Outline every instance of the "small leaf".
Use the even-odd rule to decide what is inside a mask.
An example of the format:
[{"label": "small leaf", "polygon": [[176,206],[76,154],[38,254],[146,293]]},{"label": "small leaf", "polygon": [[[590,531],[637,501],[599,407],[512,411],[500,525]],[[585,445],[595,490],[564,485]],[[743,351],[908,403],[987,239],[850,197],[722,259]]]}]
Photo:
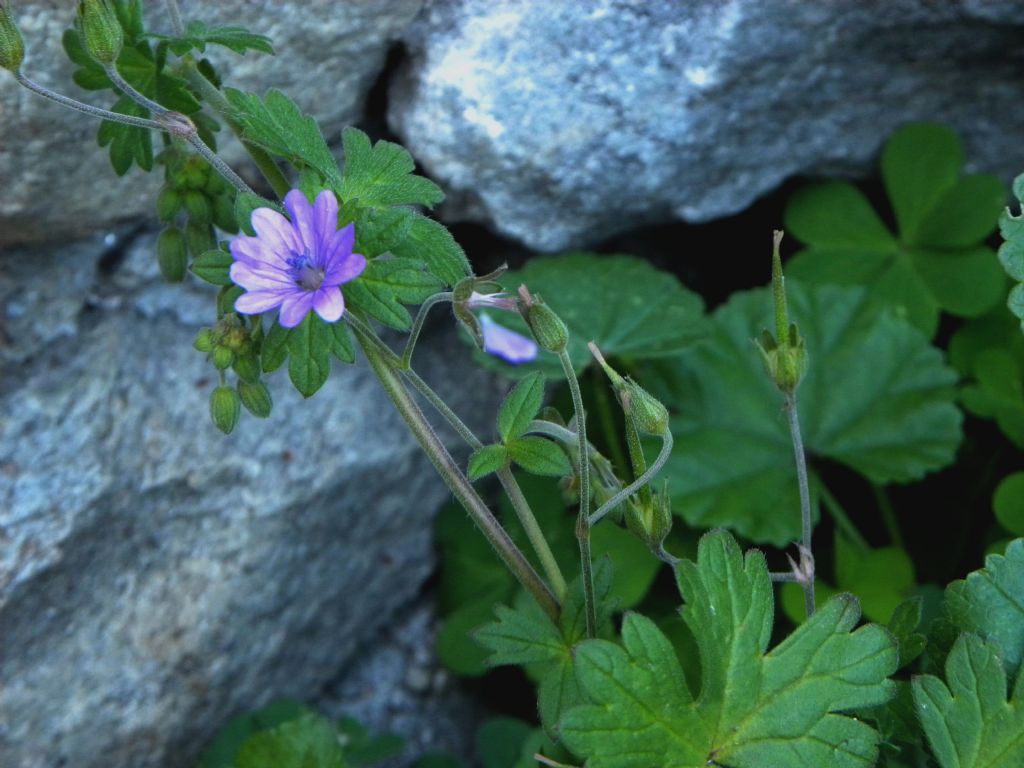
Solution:
[{"label": "small leaf", "polygon": [[814,244],[816,248],[843,248],[874,253],[889,253],[898,249],[898,243],[877,214],[863,193],[851,184],[843,182],[822,182],[802,187],[788,200],[784,216],[785,230],[801,241]]},{"label": "small leaf", "polygon": [[288,342],[291,329],[285,328],[275,321],[264,338],[261,347],[261,364],[263,372],[270,373],[278,369],[286,360],[288,353]]},{"label": "small leaf", "polygon": [[1002,480],[995,491],[993,499],[993,506],[996,518],[1003,527],[1016,536],[1024,536],[1024,472],[1015,472]]},{"label": "small leaf", "polygon": [[[438,633],[435,646],[438,657],[449,670],[462,677],[480,677],[488,671],[488,650],[474,639],[472,632],[493,621],[494,606],[504,598],[501,590],[487,595],[483,598],[460,607],[445,618]],[[474,530],[473,535],[480,536],[478,532]]]},{"label": "small leaf", "polygon": [[[385,207],[395,205],[422,205],[431,206],[441,201],[444,196],[439,187],[428,179],[413,174],[415,164],[411,155],[401,145],[381,140],[372,145],[367,135],[358,129],[349,126],[342,133],[345,167],[339,191],[343,200],[358,199],[362,206],[375,207]],[[420,254],[416,258],[426,258]]]},{"label": "small leaf", "polygon": [[954,131],[945,126],[928,123],[911,123],[894,132],[887,142],[882,154],[881,165],[883,179],[895,212],[900,234],[904,239],[913,240],[918,228],[937,203],[957,181],[964,159],[960,140]]},{"label": "small leaf", "polygon": [[988,175],[972,175],[960,179],[939,198],[920,223],[913,238],[908,241],[912,244],[941,249],[969,248],[986,239],[996,228],[1000,214],[1005,207],[1006,194],[1003,184],[997,177]]},{"label": "small leaf", "polygon": [[219,45],[241,55],[250,50],[272,55],[274,51],[270,38],[264,35],[253,33],[243,27],[227,25],[223,26],[210,26],[201,21],[193,20],[188,23],[182,36],[170,36],[155,34],[145,36],[166,42],[173,53],[178,56],[183,56],[193,50],[204,53],[207,45]]},{"label": "small leaf", "polygon": [[926,636],[916,631],[921,623],[923,600],[920,596],[914,596],[900,603],[894,610],[887,624],[887,628],[896,640],[898,645],[899,659],[899,668],[904,668],[915,660],[923,652],[926,642]]},{"label": "small leaf", "polygon": [[562,449],[554,442],[538,436],[528,436],[514,439],[507,444],[508,455],[516,464],[531,473],[544,476],[562,477],[571,474],[572,468],[567,457]]},{"label": "small leaf", "polygon": [[362,274],[355,280],[344,285],[345,300],[387,326],[400,330],[409,330],[413,319],[403,304],[419,304],[439,289],[437,279],[424,269],[422,262],[404,258],[370,260]]},{"label": "small leaf", "polygon": [[392,246],[392,251],[396,256],[420,259],[426,263],[429,271],[443,283],[447,285],[454,285],[472,272],[467,258],[462,248],[454,239],[448,229],[438,222],[413,211],[410,221],[410,227],[406,237]]},{"label": "small leaf", "polygon": [[329,354],[332,348],[334,336],[328,325],[314,313],[310,312],[300,325],[292,329],[288,336],[287,344],[289,353],[289,377],[295,387],[304,397],[308,398],[315,394],[326,381],[330,371]]},{"label": "small leaf", "polygon": [[354,251],[371,259],[387,252],[391,252],[407,239],[415,216],[412,210],[401,208],[376,209],[358,208],[355,220],[356,242]]},{"label": "small leaf", "polygon": [[537,415],[543,403],[545,387],[545,380],[543,374],[535,372],[529,375],[517,384],[505,399],[500,407],[497,424],[499,434],[503,442],[507,442],[523,435],[530,423]]},{"label": "small leaf", "polygon": [[881,623],[888,622],[892,617],[895,610],[909,595],[915,584],[913,562],[905,550],[898,547],[885,547],[874,549],[862,549],[851,544],[842,535],[836,535],[835,542],[836,583],[840,591],[849,592],[857,595],[867,619]]},{"label": "small leaf", "polygon": [[274,154],[286,158],[300,169],[307,166],[317,171],[332,186],[340,184],[340,176],[333,156],[313,118],[302,113],[298,106],[279,90],[271,89],[262,101],[257,95],[227,88],[225,94],[233,109],[233,118],[244,128],[244,138]]},{"label": "small leaf", "polygon": [[468,467],[468,475],[470,480],[475,480],[497,471],[507,464],[509,460],[508,452],[504,446],[498,444],[485,446],[475,451],[470,457]]},{"label": "small leaf", "polygon": [[235,759],[239,749],[246,740],[256,733],[274,728],[282,724],[306,715],[316,715],[297,701],[282,699],[273,702],[253,712],[248,712],[233,718],[220,728],[215,737],[202,753],[198,762],[199,768],[235,768]]},{"label": "small leaf", "polygon": [[956,642],[946,662],[946,683],[931,675],[915,677],[912,684],[917,712],[933,752],[942,768],[1007,768],[1024,764],[1024,676],[1019,677],[1011,700],[1007,702],[1007,677],[996,646],[970,634],[963,634]]},{"label": "small leaf", "polygon": [[258,733],[249,738],[241,747],[236,758],[235,768],[347,768],[343,750],[336,730],[330,722],[316,714],[305,714],[269,730]]},{"label": "small leaf", "polygon": [[216,285],[231,285],[231,280],[228,272],[234,260],[230,254],[219,249],[206,252],[196,257],[193,261],[190,268],[194,275],[207,282]]}]

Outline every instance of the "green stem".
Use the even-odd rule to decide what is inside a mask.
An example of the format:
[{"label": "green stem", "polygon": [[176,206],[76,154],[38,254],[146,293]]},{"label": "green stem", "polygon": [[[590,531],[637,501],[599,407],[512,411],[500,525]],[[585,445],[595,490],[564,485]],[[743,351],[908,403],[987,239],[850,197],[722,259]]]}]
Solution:
[{"label": "green stem", "polygon": [[576,418],[576,432],[578,440],[580,479],[580,505],[576,531],[580,551],[587,632],[587,638],[595,638],[597,633],[596,601],[593,578],[591,553],[589,507],[590,503],[589,446],[586,436],[586,418],[579,383],[568,354],[564,349],[558,355],[569,387]]},{"label": "green stem", "polygon": [[870,545],[853,523],[850,517],[840,503],[824,484],[818,481],[819,494],[826,510],[833,519],[837,526],[855,546],[863,550],[870,550]]},{"label": "green stem", "polygon": [[19,71],[14,73],[18,83],[27,89],[39,95],[60,105],[91,116],[136,127],[155,130],[168,131],[169,127],[154,120],[118,113],[86,104],[65,96],[36,83]]},{"label": "green stem", "polygon": [[597,413],[612,460],[617,470],[625,476],[628,465],[626,456],[622,449],[615,423],[614,414],[607,388],[602,378],[595,374],[592,378],[594,398]]},{"label": "green stem", "polygon": [[410,430],[454,495],[477,525],[501,559],[525,589],[533,596],[544,611],[553,619],[557,620],[560,610],[559,602],[514,543],[482,500],[431,427],[424,415],[403,385],[399,374],[388,362],[377,346],[357,328],[355,334],[362,350],[389,397]]},{"label": "green stem", "polygon": [[[636,482],[648,472],[648,468],[641,441],[636,425],[635,420],[627,409],[625,416],[625,427],[627,442],[632,468],[632,475]],[[653,503],[653,494],[648,482],[641,484],[637,492],[642,505],[649,505]],[[662,454],[664,459],[659,455],[662,465],[667,458],[666,449],[663,442]],[[671,435],[669,435],[668,450],[671,450]]]},{"label": "green stem", "polygon": [[895,547],[904,548],[904,542],[893,505],[884,487],[876,483],[870,483],[882,516],[883,521],[888,533],[890,540]]},{"label": "green stem", "polygon": [[633,494],[638,492],[648,484],[660,470],[670,456],[673,444],[673,438],[669,430],[662,437],[662,448],[655,462],[630,484],[620,490],[600,507],[589,519],[590,524],[594,525],[615,508]]},{"label": "green stem", "polygon": [[225,96],[200,71],[190,54],[182,58],[181,73],[202,98],[222,119],[239,139],[249,155],[278,197],[282,199],[291,190],[291,185],[273,159],[265,150],[245,140],[243,128],[234,120],[232,108]]},{"label": "green stem", "polygon": [[[534,514],[511,470],[505,467],[497,473],[500,482],[508,497],[533,549],[551,583],[553,591],[560,601],[567,591],[565,579]],[[362,333],[381,353],[388,365],[403,376],[432,406],[472,449],[477,450],[484,446],[472,431],[435,391],[411,368],[402,368],[403,361],[360,319],[351,313],[346,313],[346,318],[357,333]]]},{"label": "green stem", "polygon": [[402,369],[409,369],[411,365],[411,359],[417,342],[430,310],[438,303],[452,301],[452,292],[442,292],[430,296],[420,307],[415,319],[401,359]]},{"label": "green stem", "polygon": [[[800,499],[802,532],[801,562],[802,584],[804,590],[806,614],[809,619],[815,613],[815,566],[812,551],[812,536],[813,528],[806,459],[799,422],[795,392],[787,392],[785,396],[785,409],[787,413],[796,466]],[[775,256],[778,261],[778,243],[781,233],[777,233]]]}]

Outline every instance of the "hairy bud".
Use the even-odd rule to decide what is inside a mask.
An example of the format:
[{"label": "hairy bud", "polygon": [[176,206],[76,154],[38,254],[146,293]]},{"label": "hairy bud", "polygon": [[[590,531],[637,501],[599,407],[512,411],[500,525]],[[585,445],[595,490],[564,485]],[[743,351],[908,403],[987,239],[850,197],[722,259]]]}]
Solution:
[{"label": "hairy bud", "polygon": [[0,0],[0,67],[16,73],[19,71],[24,57],[24,43],[7,2]]},{"label": "hairy bud", "polygon": [[238,393],[242,403],[250,413],[259,418],[265,418],[270,415],[272,408],[272,397],[266,385],[261,381],[250,382],[242,380],[238,382]]},{"label": "hairy bud", "polygon": [[522,316],[527,323],[537,342],[542,349],[560,355],[567,347],[569,335],[567,326],[562,320],[543,300],[539,295],[533,296],[525,286],[520,286],[519,292],[520,296],[519,310]]},{"label": "hairy bud", "polygon": [[169,227],[162,230],[157,239],[156,246],[157,258],[160,270],[165,279],[171,282],[180,282],[184,279],[187,267],[187,256],[185,238],[181,230],[175,227]]},{"label": "hairy bud", "polygon": [[629,377],[622,377],[609,365],[595,344],[591,341],[588,345],[595,358],[605,371],[611,381],[617,397],[627,416],[631,418],[640,432],[657,436],[664,436],[669,430],[669,414],[667,408],[656,398]]},{"label": "hairy bud", "polygon": [[211,418],[215,426],[226,434],[230,434],[238,423],[241,402],[238,393],[232,388],[224,385],[216,387],[211,393],[210,400],[210,410]]},{"label": "hairy bud", "polygon": [[107,0],[80,0],[78,8],[78,23],[85,49],[93,59],[102,64],[115,64],[123,46],[123,31],[115,12]]}]

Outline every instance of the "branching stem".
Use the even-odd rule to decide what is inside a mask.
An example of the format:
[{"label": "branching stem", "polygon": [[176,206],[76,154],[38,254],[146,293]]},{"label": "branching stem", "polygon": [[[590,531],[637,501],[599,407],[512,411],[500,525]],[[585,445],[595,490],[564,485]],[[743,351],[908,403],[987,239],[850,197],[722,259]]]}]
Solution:
[{"label": "branching stem", "polygon": [[651,481],[664,465],[669,457],[673,446],[673,438],[670,431],[666,431],[662,438],[662,447],[656,460],[638,477],[631,483],[619,491],[609,499],[596,511],[590,516],[589,520],[591,525],[598,523],[601,519],[635,493],[644,487]]}]

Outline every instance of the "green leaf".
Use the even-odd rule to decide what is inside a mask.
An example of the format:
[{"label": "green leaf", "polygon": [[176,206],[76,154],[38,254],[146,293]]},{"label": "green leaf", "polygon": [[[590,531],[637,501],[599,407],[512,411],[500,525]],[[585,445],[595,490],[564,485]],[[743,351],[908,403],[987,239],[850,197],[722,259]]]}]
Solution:
[{"label": "green leaf", "polygon": [[933,752],[942,768],[1007,768],[1024,764],[1024,675],[1019,676],[1011,699],[1007,701],[1007,677],[996,646],[970,634],[964,634],[956,641],[946,663],[946,683],[929,674],[913,679],[913,694],[918,715]]},{"label": "green leaf", "polygon": [[476,750],[483,768],[515,768],[521,755],[524,743],[536,734],[536,729],[530,724],[518,719],[505,717],[495,717],[484,722],[478,730],[475,738]]},{"label": "green leaf", "polygon": [[468,467],[468,473],[469,479],[474,481],[499,470],[509,462],[509,456],[505,446],[496,444],[488,445],[474,451],[469,460]]},{"label": "green leaf", "polygon": [[[118,176],[124,176],[134,163],[147,172],[153,168],[153,152],[150,132],[145,129],[106,120],[101,123],[97,136],[99,147],[109,147],[109,155],[113,169]],[[111,107],[111,111],[126,115],[138,117],[149,117],[149,111],[138,105],[127,96],[123,96]]]},{"label": "green leaf", "polygon": [[507,443],[506,447],[509,457],[518,465],[527,471],[541,476],[563,477],[572,473],[572,468],[568,458],[562,448],[555,443],[545,438],[538,436],[527,436],[513,439]]},{"label": "green leaf", "polygon": [[372,145],[368,136],[358,129],[350,127],[343,130],[344,171],[339,190],[341,198],[347,200],[358,199],[362,206],[373,207],[385,207],[395,205],[422,205],[431,206],[441,201],[445,197],[440,188],[429,180],[414,174],[415,164],[411,155],[401,145],[381,140]]},{"label": "green leaf", "polygon": [[346,761],[354,766],[371,766],[391,757],[399,755],[404,750],[405,740],[394,733],[372,734],[359,722],[353,718],[343,717],[336,724],[341,735]]},{"label": "green leaf", "polygon": [[983,246],[956,251],[917,251],[912,254],[911,260],[917,273],[938,305],[950,313],[964,317],[977,317],[991,310],[1006,293],[1006,280],[995,254],[991,249]]},{"label": "green leaf", "polygon": [[416,214],[412,210],[401,208],[392,208],[380,210],[363,208],[357,208],[354,220],[355,225],[356,241],[354,251],[371,259],[387,252],[391,252],[407,239]]},{"label": "green leaf", "polygon": [[[489,670],[488,659],[489,652],[473,638],[473,632],[493,620],[494,607],[505,598],[504,590],[496,590],[480,599],[460,607],[445,618],[437,635],[435,649],[439,659],[451,672],[466,677],[478,677],[483,675]],[[480,533],[474,530],[473,535],[480,537]],[[491,557],[495,557],[492,550]]]},{"label": "green leaf", "polygon": [[321,133],[316,121],[311,117],[302,113],[298,106],[279,90],[271,89],[262,100],[254,94],[227,88],[225,94],[233,110],[233,117],[243,128],[244,138],[274,154],[283,157],[300,169],[307,167],[314,169],[332,186],[340,184],[340,177],[335,160]]},{"label": "green leaf", "polygon": [[[495,554],[493,549],[459,504],[453,503],[442,508],[438,516],[435,533],[442,556],[439,592],[441,607],[444,614],[450,614],[461,606],[474,602],[488,602],[492,607],[495,603],[510,600],[516,588],[514,579]],[[496,591],[501,596],[496,600],[491,597]]]},{"label": "green leaf", "polygon": [[[611,599],[622,609],[628,609],[640,604],[651,588],[662,564],[640,539],[627,530],[606,521],[591,530],[591,547],[593,559],[607,557],[612,564],[614,576],[610,592]],[[563,558],[563,568],[578,568],[579,558],[578,545],[567,557]],[[574,545],[576,536],[571,536]]]},{"label": "green leaf", "polygon": [[442,224],[413,211],[410,218],[410,226],[406,237],[392,246],[391,250],[395,256],[418,259],[426,263],[428,270],[444,284],[453,285],[472,273],[467,258],[463,250],[450,233]]},{"label": "green leaf", "polygon": [[545,378],[541,373],[535,372],[530,374],[516,385],[503,402],[499,410],[497,425],[499,434],[503,442],[507,442],[523,435],[542,407],[545,389]]},{"label": "green leaf", "polygon": [[953,582],[946,589],[945,602],[948,615],[959,631],[976,633],[985,640],[997,643],[1008,672],[1011,676],[1017,673],[1024,658],[1024,539],[1016,539],[1007,546],[1005,555],[993,554],[986,558],[984,568],[969,574],[966,579]]},{"label": "green leaf", "polygon": [[903,601],[894,609],[886,626],[897,642],[899,655],[899,668],[904,668],[915,660],[923,652],[926,642],[926,636],[916,631],[921,623],[923,607],[923,599],[919,596],[914,596]]},{"label": "green leaf", "polygon": [[[481,628],[474,633],[475,639],[491,652],[488,661],[491,666],[506,665],[527,665],[538,682],[538,710],[542,724],[549,733],[566,710],[582,701],[575,668],[576,653],[586,634],[583,596],[581,582],[578,577],[570,586],[558,623],[553,622],[525,592],[521,592],[514,609],[500,604],[494,610],[496,621]],[[605,559],[595,562],[594,583],[600,636],[610,632],[610,617],[613,606],[609,596],[611,581],[611,568]]]},{"label": "green leaf", "polygon": [[[1002,213],[999,220],[1000,234],[1004,241],[998,252],[998,257],[1006,273],[1017,283],[1008,297],[1007,305],[1010,310],[1021,322],[1022,329],[1024,329],[1024,260],[1024,213],[1013,214],[1008,207]],[[1024,173],[1015,179],[1013,186],[1014,197],[1024,205]]]},{"label": "green leaf", "polygon": [[288,342],[291,330],[283,327],[275,321],[262,341],[261,352],[261,368],[266,373],[270,373],[278,369],[286,360],[288,353]]},{"label": "green leaf", "polygon": [[863,549],[850,543],[840,534],[835,539],[835,556],[836,582],[840,591],[851,592],[857,596],[866,617],[870,620],[882,623],[890,621],[895,610],[909,595],[915,584],[913,561],[904,549],[892,546],[873,549]]},{"label": "green leaf", "polygon": [[277,700],[253,712],[248,712],[233,718],[220,728],[215,737],[202,753],[198,762],[199,768],[235,768],[235,758],[242,744],[253,735],[306,715],[315,714],[299,702],[291,700]]},{"label": "green leaf", "polygon": [[327,380],[330,370],[330,361],[329,356],[334,344],[334,336],[328,325],[313,312],[309,312],[300,325],[292,329],[288,335],[287,346],[289,354],[289,377],[297,390],[306,398],[312,397]]},{"label": "green leaf", "polygon": [[409,330],[413,319],[403,304],[419,304],[438,290],[440,286],[435,278],[423,268],[422,262],[404,258],[368,260],[365,270],[356,280],[345,284],[344,291],[346,302],[390,327],[400,330]]},{"label": "green leaf", "polygon": [[255,734],[243,744],[236,758],[235,768],[348,768],[336,729],[329,721],[315,714],[305,714],[296,719],[290,720],[272,729]]},{"label": "green leaf", "polygon": [[744,559],[735,540],[721,530],[707,535],[700,541],[697,562],[683,561],[677,573],[683,600],[683,617],[697,641],[701,660],[701,688],[698,696],[689,688],[671,643],[650,619],[628,613],[622,627],[622,646],[600,640],[585,642],[575,651],[577,678],[590,704],[571,709],[561,720],[560,731],[566,746],[587,759],[589,768],[627,768],[644,765],[702,768],[711,764],[742,768],[789,765],[870,768],[878,757],[879,733],[864,723],[841,712],[883,704],[896,690],[888,677],[896,668],[896,645],[885,630],[873,624],[851,633],[860,615],[855,598],[845,594],[833,599],[773,650],[766,653],[772,630],[773,591],[763,555],[754,549]]},{"label": "green leaf", "polygon": [[330,337],[328,341],[331,354],[340,361],[347,364],[351,364],[355,362],[355,354],[349,329],[347,323],[341,321],[327,325],[330,332]]},{"label": "green leaf", "polygon": [[882,154],[881,167],[884,183],[895,213],[901,236],[905,239],[912,240],[918,228],[938,202],[957,181],[964,159],[960,141],[955,132],[946,126],[928,123],[911,123],[894,132],[887,142]]},{"label": "green leaf", "polygon": [[913,238],[908,242],[930,248],[945,249],[969,248],[986,239],[996,229],[1000,214],[1005,206],[1006,194],[1003,184],[997,177],[988,175],[972,175],[960,179],[940,197],[921,222]]},{"label": "green leaf", "polygon": [[[705,334],[702,299],[680,284],[673,275],[658,270],[642,259],[623,255],[604,255],[577,252],[530,260],[522,270],[506,273],[499,281],[513,295],[523,283],[535,294],[539,294],[567,325],[569,332],[568,352],[577,373],[593,362],[586,342],[593,340],[607,358],[616,358],[628,362],[673,356]],[[535,364],[513,366],[480,352],[477,357],[490,367],[520,375],[525,371],[541,369],[553,377],[562,375],[561,365],[553,354],[542,352]],[[510,313],[500,313],[493,318],[502,325],[530,337],[530,332],[520,318]]]},{"label": "green leaf", "polygon": [[803,242],[813,243],[816,248],[861,250],[873,253],[887,253],[896,251],[899,245],[863,193],[849,183],[830,181],[807,185],[796,192],[788,201],[784,215],[785,231]]},{"label": "green leaf", "polygon": [[[880,484],[909,482],[952,462],[960,441],[962,417],[954,402],[956,374],[943,363],[942,355],[913,328],[872,301],[868,291],[835,286],[807,286],[788,281],[789,307],[806,345],[810,368],[798,391],[798,411],[808,456],[826,458],[839,462]],[[676,444],[666,470],[674,509],[695,527],[726,526],[755,541],[784,545],[799,537],[799,504],[789,431],[781,414],[782,398],[769,379],[750,341],[772,318],[770,293],[764,289],[737,294],[715,313],[710,338],[683,353],[676,362],[652,368],[645,379],[654,395],[680,404],[671,425]],[[812,494],[819,482],[812,472]]]},{"label": "green leaf", "polygon": [[193,274],[209,283],[222,286],[231,284],[229,272],[233,259],[231,255],[218,248],[217,250],[208,251],[196,257],[193,261],[190,268]]},{"label": "green leaf", "polygon": [[1024,472],[1015,472],[1004,478],[999,484],[995,491],[993,499],[993,506],[996,518],[1003,527],[1011,533],[1017,536],[1024,536]]},{"label": "green leaf", "polygon": [[167,42],[169,48],[176,56],[183,56],[193,50],[204,53],[207,45],[219,45],[241,55],[250,50],[272,55],[275,53],[270,38],[264,35],[253,33],[243,27],[227,25],[223,26],[210,26],[200,20],[189,21],[182,36],[169,36],[149,33],[147,37]]}]

